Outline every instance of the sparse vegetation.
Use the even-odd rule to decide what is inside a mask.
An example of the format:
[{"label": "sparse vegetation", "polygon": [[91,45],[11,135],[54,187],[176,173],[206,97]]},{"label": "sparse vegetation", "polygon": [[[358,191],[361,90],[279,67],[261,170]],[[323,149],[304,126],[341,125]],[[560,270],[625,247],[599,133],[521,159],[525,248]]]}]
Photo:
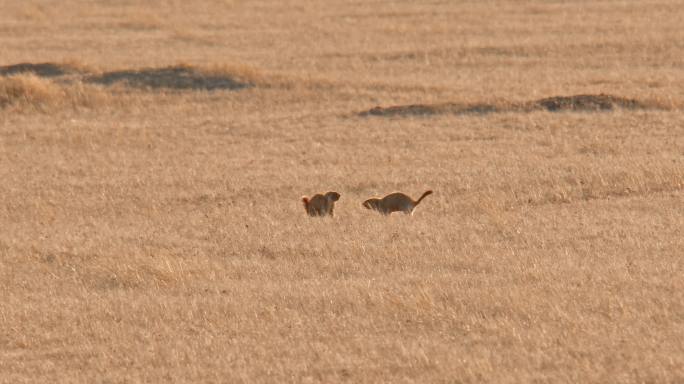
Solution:
[{"label": "sparse vegetation", "polygon": [[19,74],[6,77],[0,77],[0,109],[10,108],[14,111],[25,109],[33,111],[53,111],[57,108],[64,108],[91,107],[108,104],[110,95],[96,87],[85,85],[79,82],[68,84],[60,84],[48,78],[39,77],[33,74]]},{"label": "sparse vegetation", "polygon": [[[684,53],[681,2],[361,2],[135,2],[116,4],[67,1],[41,6],[4,1],[0,21],[0,382],[245,382],[678,383],[684,381],[684,124]],[[415,198],[428,189],[435,191],[413,216],[396,214],[385,217],[363,209],[363,199],[400,190]],[[341,194],[333,219],[307,217],[300,196],[333,189]]]}]

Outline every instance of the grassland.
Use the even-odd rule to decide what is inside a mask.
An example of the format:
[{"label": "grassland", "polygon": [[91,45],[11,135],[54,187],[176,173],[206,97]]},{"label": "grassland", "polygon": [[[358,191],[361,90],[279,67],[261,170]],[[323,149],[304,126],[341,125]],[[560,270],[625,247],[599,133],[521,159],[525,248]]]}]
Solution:
[{"label": "grassland", "polygon": [[[217,382],[684,383],[684,108],[684,5],[679,1],[485,1],[481,2],[131,1],[66,1],[56,2],[3,1],[0,14],[0,382]],[[411,216],[379,217],[359,205],[365,198],[398,190],[417,196],[427,188],[435,190]],[[307,218],[299,197],[328,190],[341,192],[334,219]],[[558,111],[539,107],[546,98],[577,95],[618,100],[604,107],[570,102]]]}]

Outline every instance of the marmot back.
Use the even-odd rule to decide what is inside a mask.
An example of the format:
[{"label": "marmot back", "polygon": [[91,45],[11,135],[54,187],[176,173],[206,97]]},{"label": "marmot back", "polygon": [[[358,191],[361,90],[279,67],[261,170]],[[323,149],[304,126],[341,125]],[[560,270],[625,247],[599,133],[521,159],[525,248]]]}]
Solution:
[{"label": "marmot back", "polygon": [[382,198],[371,198],[367,200],[362,204],[365,208],[375,210],[385,215],[389,215],[393,212],[402,212],[406,214],[413,214],[416,207],[425,197],[433,193],[432,189],[424,192],[419,199],[415,201],[406,194],[399,192],[392,193]]}]

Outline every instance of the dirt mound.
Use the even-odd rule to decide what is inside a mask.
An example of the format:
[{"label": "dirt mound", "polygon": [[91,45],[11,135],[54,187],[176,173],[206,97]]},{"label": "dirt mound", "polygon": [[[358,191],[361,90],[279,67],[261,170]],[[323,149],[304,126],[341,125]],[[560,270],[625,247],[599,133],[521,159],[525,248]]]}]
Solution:
[{"label": "dirt mound", "polygon": [[0,66],[0,76],[9,76],[19,74],[31,73],[41,77],[54,77],[77,73],[80,72],[79,69],[68,64],[46,63],[21,63],[7,66]]},{"label": "dirt mound", "polygon": [[443,104],[417,104],[401,106],[380,107],[378,106],[366,111],[360,113],[361,116],[367,116],[371,115],[376,116],[422,116],[442,114],[484,114],[493,113],[499,111],[498,107],[494,105],[481,103],[482,104],[469,104],[445,103]]},{"label": "dirt mound", "polygon": [[608,111],[616,109],[665,109],[664,106],[651,102],[645,102],[633,99],[603,94],[592,95],[556,96],[523,103],[477,103],[471,104],[453,103],[431,104],[418,104],[384,107],[378,106],[366,111],[361,112],[359,116],[419,116],[443,114],[486,114],[504,112],[529,112],[543,110],[554,112],[567,111],[583,112],[602,111]]},{"label": "dirt mound", "polygon": [[54,78],[64,83],[89,83],[109,86],[107,85],[121,84],[137,88],[148,89],[205,90],[237,90],[251,86],[260,79],[260,75],[254,70],[248,67],[223,65],[206,67],[199,67],[183,64],[159,68],[127,69],[100,73],[92,71],[77,63],[21,63],[5,66],[0,66],[0,77],[7,77],[21,75],[32,75],[42,78]]},{"label": "dirt mound", "polygon": [[85,81],[105,85],[111,85],[117,83],[123,83],[127,85],[140,88],[151,89],[165,88],[169,89],[214,90],[236,90],[251,86],[250,83],[241,81],[227,74],[214,74],[199,70],[189,66],[180,65],[163,68],[150,68],[138,70],[126,70],[110,72],[105,73],[88,77]]},{"label": "dirt mound", "polygon": [[564,96],[559,96],[542,99],[533,102],[533,106],[550,111],[599,111],[612,110],[617,108],[630,109],[644,109],[653,107],[634,99],[631,99],[615,96],[603,94],[597,95],[586,95]]}]

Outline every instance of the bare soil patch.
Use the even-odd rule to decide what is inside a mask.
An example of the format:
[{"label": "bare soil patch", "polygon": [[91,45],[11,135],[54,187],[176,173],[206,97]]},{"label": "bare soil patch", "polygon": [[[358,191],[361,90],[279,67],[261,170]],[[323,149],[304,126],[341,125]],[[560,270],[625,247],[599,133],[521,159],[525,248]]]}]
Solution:
[{"label": "bare soil patch", "polygon": [[154,89],[162,88],[184,90],[237,90],[251,86],[248,82],[241,81],[234,77],[227,74],[212,74],[190,66],[184,65],[178,65],[162,68],[148,68],[137,70],[127,70],[115,71],[87,77],[86,81],[106,85],[110,85],[121,83],[137,88]]},{"label": "bare soil patch", "polygon": [[40,78],[49,78],[57,80],[63,83],[90,83],[108,86],[118,84],[131,87],[145,89],[203,90],[207,91],[220,90],[238,90],[255,85],[250,77],[256,76],[253,71],[243,68],[222,67],[210,68],[202,68],[185,64],[156,68],[126,69],[96,73],[78,65],[67,63],[22,63],[4,66],[0,67],[0,77],[9,77],[19,75],[33,75]]},{"label": "bare soil patch", "polygon": [[[46,62],[44,63],[20,63],[0,67],[0,109],[26,109],[34,111],[50,111],[57,107],[89,107],[113,105],[121,105],[125,100],[126,89],[153,90],[203,91],[238,90],[264,83],[262,76],[252,69],[247,67],[226,66],[216,65],[209,67],[201,67],[184,64],[157,68],[129,69],[110,71],[96,71],[78,63],[64,63]],[[106,89],[115,85],[125,87],[117,91]]]},{"label": "bare soil patch", "polygon": [[22,63],[4,66],[0,66],[0,76],[10,76],[18,74],[33,74],[40,77],[56,77],[78,73],[79,73],[83,70],[74,65],[63,63],[56,63],[47,62],[43,63]]},{"label": "bare soil patch", "polygon": [[557,96],[541,99],[530,104],[531,109],[542,109],[554,112],[557,111],[604,111],[613,110],[618,108],[627,109],[647,109],[657,107],[653,103],[645,102],[634,99],[604,94],[594,95]]},{"label": "bare soil patch", "polygon": [[507,112],[525,112],[542,111],[559,112],[563,111],[582,112],[610,111],[617,109],[668,109],[663,105],[653,101],[642,101],[618,96],[603,94],[594,95],[590,94],[563,96],[556,96],[523,103],[509,102],[487,103],[474,103],[470,104],[464,103],[422,104],[403,105],[386,107],[378,106],[360,113],[361,116],[412,116],[450,114],[458,115],[465,114],[485,114]]}]

